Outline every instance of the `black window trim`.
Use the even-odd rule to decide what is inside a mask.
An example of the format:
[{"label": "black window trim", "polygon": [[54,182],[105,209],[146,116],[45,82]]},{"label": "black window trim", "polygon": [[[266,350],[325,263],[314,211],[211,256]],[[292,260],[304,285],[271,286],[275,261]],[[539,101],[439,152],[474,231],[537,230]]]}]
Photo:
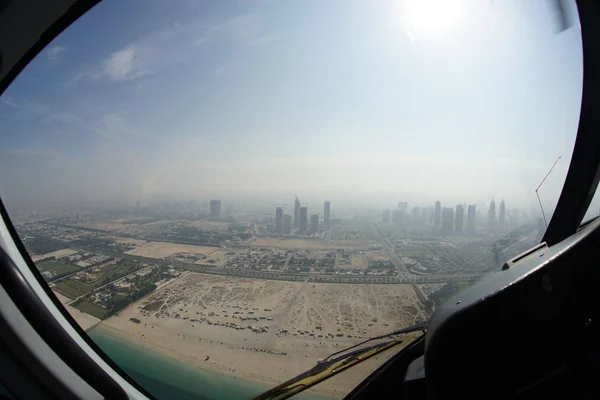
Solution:
[{"label": "black window trim", "polygon": [[[62,337],[68,341],[68,348],[61,350],[65,343],[57,343],[51,338],[45,337],[38,333],[60,358],[99,393],[107,394],[109,399],[129,398],[121,386],[76,343],[53,316],[49,314],[53,321],[52,327],[45,332]],[[2,200],[0,198],[0,217],[10,235],[7,239],[12,241],[24,262],[57,311],[61,314],[82,340],[117,374],[142,395],[150,399],[154,398],[149,392],[130,377],[109,357],[97,345],[76,322],[60,302],[35,266],[19,237],[9,217]],[[53,40],[63,31],[84,14],[100,2],[100,0],[76,0],[63,14],[47,27],[37,40],[14,65],[10,66],[5,74],[6,65],[0,65],[0,96],[28,64]],[[37,312],[33,314],[27,308],[27,301],[38,301],[37,305],[43,307],[44,314],[50,310],[41,302],[37,294],[20,271],[16,261],[7,256],[10,263],[0,266],[2,272],[0,282],[6,291],[5,283],[12,281],[11,298],[19,308],[30,323],[39,317]],[[56,8],[64,8],[65,2],[56,1]],[[37,12],[33,6],[30,12],[32,16]],[[2,51],[0,47],[0,62],[2,62]],[[0,13],[6,12],[0,6]],[[96,373],[99,378],[94,377]],[[44,0],[48,2],[53,0]]]},{"label": "black window trim", "polygon": [[542,240],[550,246],[560,242],[575,233],[583,220],[597,188],[600,178],[600,37],[599,17],[600,13],[600,3],[596,1],[577,0],[577,5],[581,30],[583,65],[583,75],[581,109],[576,139],[568,172],[555,210]]},{"label": "black window trim", "polygon": [[[598,19],[600,4],[591,1],[577,0],[581,26],[584,60],[583,92],[580,119],[571,164],[555,211],[543,239],[551,245],[561,241],[575,232],[582,220],[597,187],[600,176],[600,129],[600,101],[598,97],[600,81],[599,75],[600,63],[597,56],[600,45],[600,30],[593,25]],[[24,277],[16,263],[5,253],[1,256],[6,263],[2,268],[1,281],[3,287],[10,282],[11,297],[19,307],[30,322],[39,329],[40,336],[47,335],[51,331],[57,335],[68,334],[53,317]],[[136,389],[148,397],[153,397],[126,374],[94,343],[74,320],[52,292],[30,258],[12,224],[0,199],[0,215],[20,255],[56,308],[79,335],[102,360]],[[6,74],[0,80],[0,95],[37,54],[67,27],[99,2],[99,0],[78,0],[59,18],[53,22],[17,63],[11,66]],[[99,381],[89,376],[86,371],[88,362],[101,369],[85,352],[70,337],[68,349],[60,351],[53,347],[56,353],[68,358],[74,355],[76,361],[62,359],[99,392],[117,396],[108,398],[120,398],[124,392],[115,388],[115,381],[102,370]],[[32,314],[32,304],[42,305],[44,309],[44,319],[51,317],[55,323],[50,322],[49,328],[42,328],[33,321],[39,316]],[[55,342],[50,338],[43,338],[50,346],[56,346]],[[100,382],[109,392],[96,386]],[[29,306],[23,303],[32,302]]]}]

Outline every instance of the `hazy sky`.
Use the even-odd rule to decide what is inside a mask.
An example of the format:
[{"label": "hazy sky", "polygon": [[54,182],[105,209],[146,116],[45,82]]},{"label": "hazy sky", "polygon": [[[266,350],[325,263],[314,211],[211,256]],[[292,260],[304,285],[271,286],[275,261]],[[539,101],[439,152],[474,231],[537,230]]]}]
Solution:
[{"label": "hazy sky", "polygon": [[440,199],[444,204],[479,203],[504,197],[508,205],[528,209],[537,203],[534,190],[558,155],[563,157],[541,191],[545,203],[554,205],[568,168],[579,117],[582,75],[581,37],[573,6],[569,8],[572,26],[560,33],[550,3],[529,1],[444,1],[436,8],[420,7],[424,1],[227,1],[105,0],[63,33],[34,60],[0,99],[1,144],[0,177],[1,193],[7,200],[123,197],[150,203],[156,195],[226,197],[269,197],[290,203],[292,195],[339,201],[377,201],[393,206],[400,199],[419,206]]}]

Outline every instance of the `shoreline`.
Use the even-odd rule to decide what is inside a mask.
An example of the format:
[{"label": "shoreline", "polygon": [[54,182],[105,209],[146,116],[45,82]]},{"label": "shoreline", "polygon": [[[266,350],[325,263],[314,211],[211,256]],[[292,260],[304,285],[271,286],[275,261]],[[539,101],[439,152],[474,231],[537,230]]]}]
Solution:
[{"label": "shoreline", "polygon": [[[336,284],[299,282],[287,283],[243,278],[219,277],[190,272],[131,304],[91,329],[89,333],[105,334],[183,364],[200,373],[212,374],[257,385],[268,390],[314,367],[319,359],[354,344],[360,339],[379,335],[412,323],[421,316],[419,298],[411,285],[354,285],[346,287]],[[306,394],[313,397],[337,398],[349,392],[397,351],[390,351],[377,356],[308,390]],[[154,308],[144,309],[150,303]]]},{"label": "shoreline", "polygon": [[102,321],[89,331],[96,330],[109,335],[113,335],[119,338],[143,349],[172,359],[183,363],[199,372],[206,372],[234,379],[241,379],[250,383],[264,385],[268,387],[272,387],[282,383],[275,380],[269,382],[263,379],[254,378],[238,372],[224,371],[223,369],[207,365],[202,365],[198,359],[184,354],[176,350],[155,344],[151,344],[141,340],[133,334],[129,333],[107,325]]},{"label": "shoreline", "polygon": [[[184,356],[175,351],[157,348],[150,345],[138,339],[133,335],[122,332],[117,329],[99,324],[95,328],[91,329],[89,333],[107,338],[111,341],[115,340],[144,353],[149,354],[153,357],[157,357],[165,359],[171,363],[177,364],[201,376],[206,379],[229,382],[233,381],[241,386],[240,388],[249,389],[260,389],[249,395],[255,396],[268,390],[281,383],[279,382],[268,383],[263,380],[249,378],[242,374],[230,373],[221,370],[199,365],[193,358]],[[302,400],[331,400],[338,397],[332,397],[332,393],[322,392],[312,388],[293,397]],[[124,370],[129,368],[120,365]]]}]

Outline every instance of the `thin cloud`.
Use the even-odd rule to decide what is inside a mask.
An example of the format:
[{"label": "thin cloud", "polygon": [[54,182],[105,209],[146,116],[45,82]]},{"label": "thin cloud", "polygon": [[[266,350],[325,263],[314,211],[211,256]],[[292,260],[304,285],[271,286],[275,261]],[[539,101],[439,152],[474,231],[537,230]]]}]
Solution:
[{"label": "thin cloud", "polygon": [[257,14],[244,14],[233,17],[209,27],[206,31],[194,44],[201,45],[215,41],[222,38],[239,41],[241,43],[250,46],[262,45],[272,41],[270,37],[265,35],[261,35],[262,27],[261,17]]},{"label": "thin cloud", "polygon": [[55,63],[59,61],[61,57],[61,53],[62,54],[67,51],[67,47],[59,45],[58,45],[51,47],[46,50],[45,53],[47,60],[53,63]]},{"label": "thin cloud", "polygon": [[94,80],[106,79],[114,82],[131,80],[153,74],[169,65],[182,62],[190,57],[188,37],[199,28],[192,26],[173,25],[145,36],[108,55],[98,66],[80,73],[73,78],[75,82],[85,79]]},{"label": "thin cloud", "polygon": [[77,81],[85,77],[94,80],[102,78],[107,78],[114,81],[121,81],[138,78],[139,77],[152,74],[152,73],[146,60],[140,57],[141,50],[138,45],[132,44],[127,47],[113,53],[105,59],[100,67],[84,72],[78,75],[75,80]]},{"label": "thin cloud", "polygon": [[123,136],[134,136],[139,133],[127,123],[122,112],[113,112],[103,116],[93,124],[93,130],[102,136],[108,139],[117,139]]},{"label": "thin cloud", "polygon": [[75,83],[84,79],[93,81],[104,79],[115,82],[131,80],[154,74],[171,65],[178,64],[198,56],[190,51],[190,38],[198,37],[198,33],[204,30],[204,34],[192,44],[197,45],[214,41],[218,38],[232,40],[247,46],[258,46],[263,45],[271,41],[271,37],[261,34],[262,24],[260,16],[256,14],[244,14],[225,20],[206,29],[198,25],[185,25],[175,24],[142,37],[111,53],[97,66],[79,73],[72,79]]},{"label": "thin cloud", "polygon": [[[65,111],[57,110],[47,105],[37,102],[26,101],[18,102],[11,97],[0,98],[0,103],[15,109],[22,110],[40,116],[49,120],[60,122],[74,127],[79,131],[91,131],[96,133],[107,139],[114,140],[118,140],[120,137],[136,135],[139,133],[129,125],[127,122],[122,111],[107,113],[94,120],[93,118],[81,118],[74,113]],[[19,154],[19,149],[14,148],[12,154]],[[25,156],[25,149],[21,154]]]},{"label": "thin cloud", "polygon": [[107,76],[115,80],[121,80],[134,77],[138,74],[134,69],[134,63],[136,56],[136,51],[134,47],[131,47],[114,53],[104,62],[104,70]]},{"label": "thin cloud", "polygon": [[47,157],[58,156],[57,152],[53,149],[49,148],[37,147],[18,147],[10,146],[3,149],[9,154],[20,156],[33,157]]},{"label": "thin cloud", "polygon": [[73,113],[65,111],[57,110],[45,104],[38,102],[27,101],[23,102],[16,102],[12,97],[8,97],[0,99],[1,103],[13,108],[23,110],[46,118],[50,120],[56,121],[68,124],[74,123],[79,121],[79,118]]}]

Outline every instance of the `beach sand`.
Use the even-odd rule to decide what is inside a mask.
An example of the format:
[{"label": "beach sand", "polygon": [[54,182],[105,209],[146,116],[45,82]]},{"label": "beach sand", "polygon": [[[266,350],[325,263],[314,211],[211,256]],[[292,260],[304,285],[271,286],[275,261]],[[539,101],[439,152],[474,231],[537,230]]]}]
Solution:
[{"label": "beach sand", "polygon": [[[315,284],[307,282],[283,282],[188,273],[183,277],[101,323],[101,328],[153,350],[178,359],[193,366],[273,386],[313,367],[319,359],[367,338],[407,326],[424,317],[418,298],[411,285],[377,285]],[[345,372],[315,387],[315,393],[341,398],[379,365],[395,353],[390,351]],[[136,318],[140,323],[132,322],[129,318]]]}]

